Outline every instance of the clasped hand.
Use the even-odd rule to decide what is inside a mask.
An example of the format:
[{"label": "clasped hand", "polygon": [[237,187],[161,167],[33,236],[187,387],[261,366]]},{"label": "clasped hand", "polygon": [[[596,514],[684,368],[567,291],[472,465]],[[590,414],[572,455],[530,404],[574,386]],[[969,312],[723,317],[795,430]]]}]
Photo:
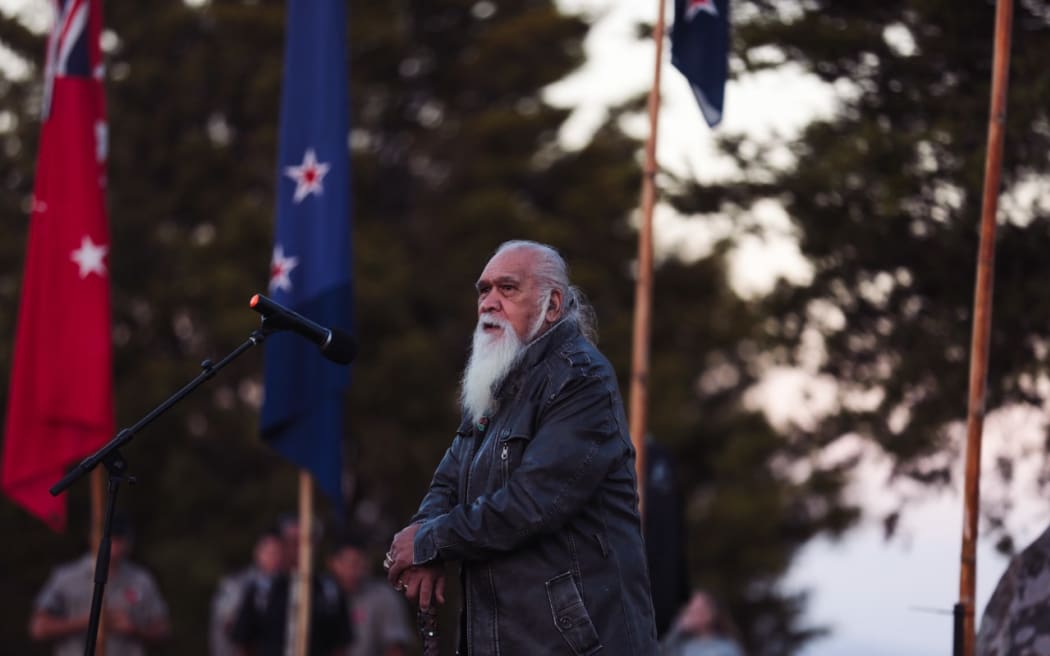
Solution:
[{"label": "clasped hand", "polygon": [[419,608],[424,611],[429,610],[433,601],[441,604],[445,603],[445,588],[446,578],[442,564],[413,565],[414,557],[414,538],[419,529],[419,524],[412,524],[397,533],[394,537],[384,562],[387,566],[389,582],[398,590],[404,592],[406,598],[413,603],[418,603]]}]

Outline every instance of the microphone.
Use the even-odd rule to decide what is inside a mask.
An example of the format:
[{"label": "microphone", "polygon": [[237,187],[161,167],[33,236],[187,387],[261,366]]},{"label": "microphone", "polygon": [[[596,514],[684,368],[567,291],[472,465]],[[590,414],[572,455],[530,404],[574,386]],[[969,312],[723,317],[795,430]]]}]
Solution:
[{"label": "microphone", "polygon": [[263,316],[263,327],[275,330],[292,330],[318,346],[323,356],[338,364],[350,364],[357,354],[357,345],[353,337],[337,329],[326,328],[260,294],[255,294],[250,300],[249,306]]}]

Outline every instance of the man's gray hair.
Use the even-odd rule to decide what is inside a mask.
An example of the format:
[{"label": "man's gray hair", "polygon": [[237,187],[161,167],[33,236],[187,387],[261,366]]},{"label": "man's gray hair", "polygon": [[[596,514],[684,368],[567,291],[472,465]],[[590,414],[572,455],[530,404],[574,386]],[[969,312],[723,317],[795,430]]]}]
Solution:
[{"label": "man's gray hair", "polygon": [[570,283],[567,263],[558,251],[552,247],[538,242],[526,240],[513,240],[502,243],[497,249],[494,256],[510,250],[527,249],[536,254],[536,263],[532,273],[540,287],[540,297],[543,301],[542,308],[546,308],[546,303],[555,288],[561,292],[563,300],[561,318],[578,326],[584,336],[592,343],[597,343],[596,315],[583,292],[577,287]]}]

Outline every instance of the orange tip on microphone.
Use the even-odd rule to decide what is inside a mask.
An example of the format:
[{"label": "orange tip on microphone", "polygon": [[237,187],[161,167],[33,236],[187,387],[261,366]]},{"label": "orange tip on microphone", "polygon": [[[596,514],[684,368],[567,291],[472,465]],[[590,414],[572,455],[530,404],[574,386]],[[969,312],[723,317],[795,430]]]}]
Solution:
[{"label": "orange tip on microphone", "polygon": [[252,296],[252,297],[249,304],[251,308],[255,308],[259,301],[260,295],[256,294]]}]

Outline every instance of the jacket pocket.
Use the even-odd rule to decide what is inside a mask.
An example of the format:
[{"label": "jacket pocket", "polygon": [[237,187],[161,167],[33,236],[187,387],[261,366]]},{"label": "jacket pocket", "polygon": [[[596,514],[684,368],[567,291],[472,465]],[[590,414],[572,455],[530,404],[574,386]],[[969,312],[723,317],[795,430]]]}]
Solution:
[{"label": "jacket pocket", "polygon": [[506,486],[509,481],[510,475],[520,465],[524,451],[531,437],[530,435],[509,435],[508,437],[501,439],[498,445],[498,451],[497,455],[501,476],[501,485]]},{"label": "jacket pocket", "polygon": [[521,463],[524,453],[534,434],[533,423],[535,416],[535,409],[530,403],[513,417],[499,435],[494,454],[499,469],[501,486],[506,486],[512,473],[516,470]]},{"label": "jacket pocket", "polygon": [[576,655],[583,656],[596,653],[602,649],[598,635],[584,604],[571,572],[566,572],[546,581],[547,593],[556,627]]}]

